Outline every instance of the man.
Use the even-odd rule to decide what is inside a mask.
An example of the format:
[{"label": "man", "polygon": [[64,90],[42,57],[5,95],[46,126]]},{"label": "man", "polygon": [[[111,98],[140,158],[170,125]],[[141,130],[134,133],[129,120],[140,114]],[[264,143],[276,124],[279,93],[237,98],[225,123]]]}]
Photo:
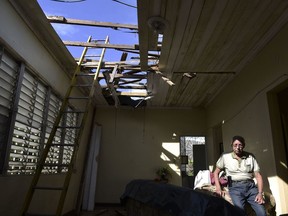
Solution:
[{"label": "man", "polygon": [[[216,189],[216,193],[221,196],[223,192],[221,189],[221,186],[219,182],[219,174],[221,170],[224,170],[231,180],[229,187],[229,193],[231,198],[234,205],[240,208],[244,211],[244,207],[246,202],[248,202],[254,210],[257,216],[266,216],[264,205],[263,190],[263,180],[261,175],[259,166],[254,156],[250,153],[243,151],[245,144],[245,139],[241,136],[234,136],[232,139],[232,144],[233,152],[223,154],[218,160],[216,164],[216,168],[214,172],[214,176]],[[254,176],[257,182],[257,187],[253,180]]]}]

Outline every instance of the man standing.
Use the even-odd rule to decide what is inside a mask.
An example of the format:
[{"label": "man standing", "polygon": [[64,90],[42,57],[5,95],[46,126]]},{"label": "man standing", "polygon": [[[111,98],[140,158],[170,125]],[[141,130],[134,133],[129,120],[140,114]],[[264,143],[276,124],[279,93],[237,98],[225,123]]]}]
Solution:
[{"label": "man standing", "polygon": [[[264,205],[263,190],[263,181],[262,177],[260,173],[260,168],[254,156],[250,153],[243,151],[245,144],[245,139],[241,136],[234,136],[232,139],[232,144],[233,152],[223,154],[218,160],[216,164],[216,168],[214,172],[214,176],[216,189],[216,193],[221,196],[223,192],[220,185],[219,180],[219,174],[221,170],[225,171],[227,176],[230,176],[231,180],[229,187],[229,193],[231,198],[234,205],[240,208],[244,211],[244,207],[246,202],[248,202],[254,210],[257,216],[266,216]],[[257,187],[253,180],[254,176],[257,182]]]}]

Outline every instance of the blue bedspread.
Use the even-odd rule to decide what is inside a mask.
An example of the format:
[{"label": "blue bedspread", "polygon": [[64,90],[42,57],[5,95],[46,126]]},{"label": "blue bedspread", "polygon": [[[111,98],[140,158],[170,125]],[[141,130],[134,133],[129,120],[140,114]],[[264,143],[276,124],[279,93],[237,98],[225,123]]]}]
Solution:
[{"label": "blue bedspread", "polygon": [[170,184],[160,183],[155,181],[149,180],[134,180],[127,184],[125,191],[121,197],[121,202],[124,203],[126,199],[130,198],[152,207],[162,209],[176,216],[235,216],[244,216],[245,214],[240,210],[236,207],[232,205],[224,199],[214,196],[209,195],[189,188],[177,186]]}]

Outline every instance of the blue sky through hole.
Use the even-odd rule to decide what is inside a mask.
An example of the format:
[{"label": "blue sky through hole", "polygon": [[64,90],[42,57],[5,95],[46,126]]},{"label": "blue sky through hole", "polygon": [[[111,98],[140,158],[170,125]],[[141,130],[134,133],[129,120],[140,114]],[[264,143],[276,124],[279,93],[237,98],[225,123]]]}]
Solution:
[{"label": "blue sky through hole", "polygon": [[[54,15],[59,16],[63,16],[67,18],[87,20],[95,21],[137,25],[137,9],[135,8],[137,4],[137,0],[121,0],[124,4],[111,0],[87,0],[79,2],[69,3],[50,0],[38,0],[38,2],[45,14],[48,16]],[[110,44],[126,44],[131,45],[138,44],[138,34],[128,29],[123,29],[115,30],[111,28],[95,27],[84,26],[65,24],[52,24],[54,28],[62,40],[71,41],[77,41],[86,42],[90,34],[94,40],[104,40],[108,35],[109,37]],[[119,61],[122,53],[121,51],[117,51],[113,49],[107,49],[105,54],[104,61]],[[68,48],[72,55],[76,58],[80,57],[83,47],[75,47],[69,46]],[[129,54],[127,60],[136,55]],[[135,7],[126,6],[128,5],[134,6]]]},{"label": "blue sky through hole", "polygon": [[[137,0],[85,0],[85,1],[69,3],[50,0],[38,0],[38,2],[46,16],[63,16],[67,18],[94,21],[138,25],[137,18]],[[111,28],[95,27],[66,24],[57,24],[53,23],[52,25],[60,37],[64,41],[75,41],[86,42],[89,36],[92,36],[92,39],[97,40],[104,40],[108,35],[110,44],[119,44],[132,45],[139,44],[138,39],[138,33],[132,30],[126,29],[122,29],[116,30]],[[123,52],[112,49],[106,49],[104,60],[105,62],[112,61],[119,61]],[[83,47],[66,46],[74,58],[79,58],[83,50]],[[89,49],[86,55],[99,55],[102,49]],[[140,57],[136,54],[128,53],[127,61],[132,60],[133,57]],[[140,82],[146,85],[147,80],[145,79]],[[104,80],[99,83],[105,85]],[[128,91],[119,89],[118,89],[118,91]],[[136,90],[141,92],[144,90]],[[136,100],[140,98],[132,98]],[[137,60],[135,63],[138,64]]]}]

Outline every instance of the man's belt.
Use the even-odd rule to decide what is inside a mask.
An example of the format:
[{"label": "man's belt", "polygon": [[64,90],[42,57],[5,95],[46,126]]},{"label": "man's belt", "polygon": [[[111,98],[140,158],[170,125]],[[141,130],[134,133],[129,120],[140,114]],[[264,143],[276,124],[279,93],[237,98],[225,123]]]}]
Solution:
[{"label": "man's belt", "polygon": [[232,180],[232,183],[242,183],[251,182],[255,182],[251,179],[246,179],[244,180]]}]

